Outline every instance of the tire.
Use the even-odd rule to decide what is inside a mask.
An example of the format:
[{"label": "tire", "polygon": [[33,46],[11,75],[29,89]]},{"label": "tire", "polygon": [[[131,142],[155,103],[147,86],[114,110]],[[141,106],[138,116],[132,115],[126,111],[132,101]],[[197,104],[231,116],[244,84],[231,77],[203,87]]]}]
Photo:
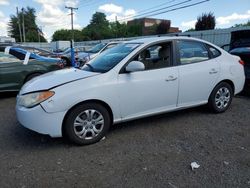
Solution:
[{"label": "tire", "polygon": [[68,113],[64,122],[63,129],[64,127],[64,136],[70,141],[78,145],[86,145],[95,143],[101,140],[109,129],[111,123],[111,119],[109,114],[106,108],[101,105],[97,103],[85,103],[87,104],[82,104],[74,108]]},{"label": "tire", "polygon": [[25,80],[25,83],[36,77],[41,75],[41,73],[34,73],[28,76],[27,77]]},{"label": "tire", "polygon": [[230,84],[229,84],[225,82],[221,82],[215,87],[210,95],[208,102],[209,109],[213,112],[216,113],[222,113],[226,111],[229,107],[232,101],[233,95],[233,90]]}]

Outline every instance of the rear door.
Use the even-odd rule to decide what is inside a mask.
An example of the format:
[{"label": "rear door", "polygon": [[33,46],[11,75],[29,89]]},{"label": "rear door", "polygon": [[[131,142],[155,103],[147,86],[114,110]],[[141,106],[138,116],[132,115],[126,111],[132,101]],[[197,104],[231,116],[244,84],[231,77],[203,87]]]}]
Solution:
[{"label": "rear door", "polygon": [[213,89],[214,88],[220,73],[220,67],[219,62],[216,61],[216,58],[210,58],[210,53],[207,46],[202,42],[187,40],[177,40],[177,48],[179,64],[179,73],[180,77],[179,84],[179,89],[178,106],[183,107],[197,104],[204,103],[208,100],[210,94]]}]

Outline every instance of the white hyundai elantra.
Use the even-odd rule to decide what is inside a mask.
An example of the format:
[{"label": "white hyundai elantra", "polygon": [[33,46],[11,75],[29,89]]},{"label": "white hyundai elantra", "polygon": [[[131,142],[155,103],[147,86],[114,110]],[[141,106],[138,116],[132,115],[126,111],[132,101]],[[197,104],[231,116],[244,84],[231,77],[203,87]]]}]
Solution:
[{"label": "white hyundai elantra", "polygon": [[187,37],[160,37],[156,38],[148,38],[126,42],[106,51],[79,69],[71,68],[53,72],[40,76],[26,83],[21,90],[17,98],[16,112],[18,120],[23,126],[42,134],[47,134],[53,137],[59,137],[64,136],[73,142],[81,145],[94,143],[100,140],[106,133],[111,125],[117,123],[153,115],[196,106],[207,104],[210,109],[217,113],[226,111],[231,103],[232,97],[243,89],[245,78],[243,64],[239,57],[233,56],[213,44],[200,40]]}]

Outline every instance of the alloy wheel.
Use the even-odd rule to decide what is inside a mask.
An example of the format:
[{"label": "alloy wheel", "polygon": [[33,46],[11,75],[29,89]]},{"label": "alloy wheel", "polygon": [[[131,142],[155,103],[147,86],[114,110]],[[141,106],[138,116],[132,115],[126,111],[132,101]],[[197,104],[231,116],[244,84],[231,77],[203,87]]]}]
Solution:
[{"label": "alloy wheel", "polygon": [[74,131],[77,136],[81,139],[85,140],[89,140],[93,139],[98,136],[99,133],[103,130],[104,126],[104,118],[102,114],[98,111],[93,109],[87,109],[79,114],[75,119],[74,122]]}]

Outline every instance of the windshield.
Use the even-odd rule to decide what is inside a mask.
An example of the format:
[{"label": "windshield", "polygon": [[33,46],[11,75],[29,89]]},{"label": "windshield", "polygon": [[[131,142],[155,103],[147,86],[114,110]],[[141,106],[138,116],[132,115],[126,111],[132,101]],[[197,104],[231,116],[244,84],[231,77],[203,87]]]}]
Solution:
[{"label": "windshield", "polygon": [[88,51],[86,52],[91,53],[98,53],[103,47],[107,45],[106,43],[101,43],[96,45]]},{"label": "windshield", "polygon": [[88,63],[84,65],[82,69],[87,71],[96,72],[100,72],[104,73],[110,70],[115,66],[128,55],[141,44],[137,43],[123,43],[125,44],[120,44],[113,48],[109,49],[106,51],[105,51]]}]

